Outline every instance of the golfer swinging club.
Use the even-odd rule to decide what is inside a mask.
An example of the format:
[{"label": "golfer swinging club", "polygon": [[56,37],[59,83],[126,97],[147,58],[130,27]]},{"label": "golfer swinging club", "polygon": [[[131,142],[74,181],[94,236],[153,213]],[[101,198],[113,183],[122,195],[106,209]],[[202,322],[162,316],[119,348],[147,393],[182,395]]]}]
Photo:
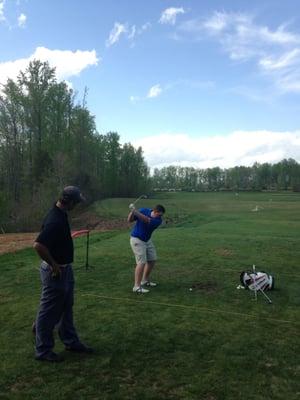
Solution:
[{"label": "golfer swinging club", "polygon": [[128,222],[136,222],[131,232],[130,244],[136,260],[135,275],[135,281],[133,289],[133,292],[141,294],[150,292],[147,288],[158,286],[157,284],[150,281],[150,274],[154,267],[157,256],[155,247],[151,239],[152,232],[162,223],[162,217],[165,212],[164,206],[160,205],[156,205],[154,209],[146,208],[142,208],[136,211],[134,204],[130,204],[129,207],[131,211],[128,216]]},{"label": "golfer swinging club", "polygon": [[54,362],[59,362],[64,360],[61,356],[53,352],[54,343],[53,332],[55,326],[58,326],[58,333],[67,350],[80,353],[92,353],[93,349],[87,346],[80,341],[73,323],[73,303],[74,281],[72,266],[74,249],[67,214],[79,203],[84,200],[78,187],[72,186],[66,186],[59,199],[47,215],[43,223],[42,229],[34,244],[34,248],[42,260],[40,269],[40,273],[42,284],[42,292],[40,304],[35,325],[36,329],[36,360]]}]

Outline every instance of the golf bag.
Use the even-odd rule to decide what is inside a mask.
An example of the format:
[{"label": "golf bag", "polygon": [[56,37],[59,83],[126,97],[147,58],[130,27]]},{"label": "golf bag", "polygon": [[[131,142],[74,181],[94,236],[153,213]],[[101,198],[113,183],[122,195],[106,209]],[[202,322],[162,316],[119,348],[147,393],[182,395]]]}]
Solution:
[{"label": "golf bag", "polygon": [[247,271],[243,271],[240,275],[240,280],[243,287],[250,290],[257,291],[263,291],[270,290],[274,289],[274,277],[264,272]]}]

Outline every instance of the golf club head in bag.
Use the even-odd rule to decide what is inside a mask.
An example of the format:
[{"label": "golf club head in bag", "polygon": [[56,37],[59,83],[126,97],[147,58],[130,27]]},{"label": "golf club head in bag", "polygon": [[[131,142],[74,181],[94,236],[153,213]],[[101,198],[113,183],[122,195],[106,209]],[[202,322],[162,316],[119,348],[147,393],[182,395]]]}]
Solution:
[{"label": "golf club head in bag", "polygon": [[255,291],[263,291],[270,290],[274,289],[274,277],[270,275],[265,272],[243,271],[240,275],[240,281],[242,285],[246,289],[252,290]]}]

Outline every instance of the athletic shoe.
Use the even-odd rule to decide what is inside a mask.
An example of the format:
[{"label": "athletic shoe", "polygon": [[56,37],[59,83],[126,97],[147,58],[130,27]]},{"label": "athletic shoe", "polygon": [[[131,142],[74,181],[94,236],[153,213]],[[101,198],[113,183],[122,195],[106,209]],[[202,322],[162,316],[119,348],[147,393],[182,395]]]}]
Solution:
[{"label": "athletic shoe", "polygon": [[133,292],[137,293],[138,294],[144,294],[149,292],[149,290],[145,289],[144,288],[140,286],[141,287],[133,287]]},{"label": "athletic shoe", "polygon": [[151,287],[156,287],[157,285],[157,283],[149,281],[145,281],[141,283],[142,286]]},{"label": "athletic shoe", "polygon": [[85,344],[79,342],[71,346],[66,346],[65,348],[67,351],[81,353],[91,354],[94,353],[94,349],[90,347],[85,345]]},{"label": "athletic shoe", "polygon": [[54,362],[60,362],[64,361],[64,358],[62,356],[55,353],[51,351],[41,356],[36,356],[35,359],[39,361],[43,361]]}]

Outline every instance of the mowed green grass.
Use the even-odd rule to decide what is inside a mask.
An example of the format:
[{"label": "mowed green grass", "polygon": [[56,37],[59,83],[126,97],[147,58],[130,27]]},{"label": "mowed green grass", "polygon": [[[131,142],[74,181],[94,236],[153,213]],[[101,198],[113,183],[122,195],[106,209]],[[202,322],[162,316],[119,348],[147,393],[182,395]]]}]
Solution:
[{"label": "mowed green grass", "polygon": [[[66,353],[57,337],[55,350],[64,354],[66,358],[65,363],[54,365],[35,361],[31,325],[36,313],[40,294],[38,259],[31,249],[0,256],[0,346],[1,350],[0,399],[193,399],[197,400],[234,399],[300,399],[299,327],[300,281],[300,195],[290,193],[165,193],[140,202],[139,206],[152,206],[159,202],[166,206],[168,223],[154,233],[153,237],[159,254],[159,260],[152,278],[160,284],[148,294],[141,296],[132,293],[134,262],[129,243],[129,229],[102,233],[93,233],[90,238],[90,269],[85,271],[85,237],[75,239],[76,256],[74,266],[76,281],[74,316],[78,331],[83,341],[95,347],[98,353],[91,356],[82,356]],[[268,292],[274,304],[268,304],[262,295],[255,303],[253,291],[237,290],[240,271],[252,268],[253,264],[275,276],[276,291]],[[110,199],[93,205],[93,211],[105,218],[127,218],[128,204],[134,199]]]}]

